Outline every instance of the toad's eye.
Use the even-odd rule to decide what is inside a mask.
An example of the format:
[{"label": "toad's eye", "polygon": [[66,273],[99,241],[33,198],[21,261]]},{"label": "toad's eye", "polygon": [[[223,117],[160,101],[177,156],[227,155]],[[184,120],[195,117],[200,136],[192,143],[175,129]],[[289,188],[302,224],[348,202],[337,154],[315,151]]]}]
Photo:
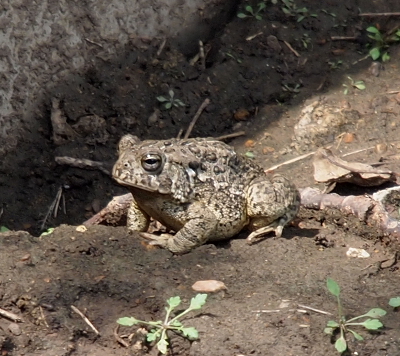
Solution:
[{"label": "toad's eye", "polygon": [[162,166],[162,159],[160,155],[156,154],[147,154],[142,157],[141,162],[143,169],[148,172],[154,173],[158,171],[159,171]]}]

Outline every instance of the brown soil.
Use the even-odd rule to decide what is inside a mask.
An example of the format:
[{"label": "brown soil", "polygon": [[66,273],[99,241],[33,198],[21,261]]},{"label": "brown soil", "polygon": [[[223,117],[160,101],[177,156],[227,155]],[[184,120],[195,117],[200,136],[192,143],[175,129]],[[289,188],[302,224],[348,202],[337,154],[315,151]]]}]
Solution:
[{"label": "brown soil", "polygon": [[[190,136],[218,136],[245,129],[247,135],[229,142],[243,153],[251,152],[255,160],[266,168],[313,150],[319,145],[334,145],[339,155],[385,143],[389,148],[385,152],[368,149],[352,155],[351,159],[370,163],[383,162],[383,167],[399,172],[398,150],[400,99],[398,94],[400,58],[396,46],[389,47],[391,60],[382,66],[379,77],[372,74],[370,58],[358,61],[368,53],[366,27],[376,25],[384,33],[400,25],[396,17],[359,17],[357,12],[377,12],[400,11],[398,2],[394,0],[372,2],[367,6],[356,0],[343,1],[331,0],[321,5],[311,1],[295,1],[297,8],[305,7],[318,17],[307,16],[299,23],[296,16],[287,17],[279,5],[268,4],[260,22],[254,18],[238,19],[235,10],[225,23],[217,25],[204,41],[207,55],[204,67],[188,64],[198,50],[195,41],[169,40],[159,56],[160,40],[136,39],[114,60],[96,59],[84,73],[76,73],[52,88],[38,104],[36,122],[30,136],[1,162],[0,193],[2,205],[1,225],[13,230],[0,235],[0,307],[20,316],[24,323],[15,323],[0,318],[0,346],[2,355],[113,355],[156,354],[156,350],[146,345],[139,351],[121,346],[113,335],[118,317],[133,316],[143,320],[157,320],[163,318],[166,299],[179,294],[186,304],[195,293],[190,287],[198,280],[214,279],[225,282],[228,290],[209,295],[203,310],[188,316],[184,322],[199,329],[200,339],[193,343],[173,334],[171,355],[336,355],[332,340],[323,331],[327,321],[336,317],[336,300],[326,291],[326,277],[334,278],[342,288],[343,307],[348,316],[357,316],[378,305],[389,312],[383,319],[384,329],[371,333],[359,330],[366,340],[357,342],[348,336],[351,354],[382,356],[400,356],[400,335],[397,312],[387,305],[389,298],[399,295],[399,272],[396,260],[397,245],[378,230],[334,210],[322,211],[302,209],[294,225],[285,229],[283,239],[271,238],[249,247],[242,236],[224,243],[205,245],[184,256],[174,256],[165,250],[147,248],[138,237],[127,235],[125,227],[93,226],[83,233],[75,228],[115,196],[127,192],[104,173],[55,164],[54,156],[68,156],[105,162],[109,168],[116,157],[116,144],[123,134],[130,132],[144,139],[176,137],[179,131],[187,128],[197,109],[206,97],[211,100]],[[320,142],[296,143],[292,138],[301,108],[317,99],[337,107],[351,108],[359,112],[357,119],[335,129]],[[83,116],[97,115],[102,125],[91,130],[78,125],[74,127],[79,135],[57,146],[52,142],[51,98],[58,98],[68,123],[75,126]],[[289,174],[299,187],[314,186],[311,157],[278,169]],[[61,186],[67,211],[45,221],[44,227],[58,226],[52,234],[39,237],[45,215]],[[186,106],[166,110],[156,101],[156,96],[167,95],[170,88]],[[372,255],[367,259],[350,258],[345,255],[349,247],[363,248]],[[71,304],[81,310],[101,333],[98,337],[71,308]],[[342,84],[350,84],[348,77],[365,82],[366,90],[351,88],[346,96]],[[343,194],[365,194],[373,191],[347,185],[336,189]],[[331,312],[334,317],[303,309],[299,304]],[[355,133],[355,139],[345,141],[336,138],[342,132]],[[332,41],[330,36],[354,36],[353,40]],[[119,334],[129,334],[131,330],[120,328]],[[249,2],[238,4],[238,12]],[[157,109],[160,114],[149,119]]]}]

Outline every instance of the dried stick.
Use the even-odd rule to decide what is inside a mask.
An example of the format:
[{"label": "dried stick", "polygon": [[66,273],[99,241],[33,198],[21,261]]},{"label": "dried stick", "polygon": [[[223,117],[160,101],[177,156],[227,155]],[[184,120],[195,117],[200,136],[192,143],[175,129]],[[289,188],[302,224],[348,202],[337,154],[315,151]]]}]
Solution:
[{"label": "dried stick", "polygon": [[72,310],[78,314],[78,315],[82,317],[82,318],[96,334],[96,335],[100,335],[99,331],[97,330],[89,320],[79,309],[72,305],[71,306]]},{"label": "dried stick", "polygon": [[329,38],[333,41],[346,40],[352,41],[357,40],[357,37],[355,36],[332,36]]},{"label": "dried stick", "polygon": [[121,225],[126,219],[128,209],[133,199],[132,195],[129,193],[124,195],[115,197],[108,203],[106,207],[96,214],[89,219],[84,222],[83,225],[87,226],[103,224],[117,225]]},{"label": "dried stick", "polygon": [[265,172],[270,172],[275,170],[285,165],[291,164],[315,154],[317,152],[315,151],[308,153],[303,155],[289,160],[271,167],[265,170]]},{"label": "dried stick", "polygon": [[200,39],[199,41],[199,51],[201,67],[202,70],[205,70],[206,66],[205,61],[204,46],[202,41]]},{"label": "dried stick", "polygon": [[163,50],[163,48],[164,48],[167,41],[167,40],[168,39],[164,38],[156,54],[157,57],[159,57]]},{"label": "dried stick", "polygon": [[210,102],[210,101],[207,97],[203,102],[198,109],[191,122],[183,138],[186,139],[189,137],[194,126],[201,114],[205,108]]},{"label": "dried stick", "polygon": [[113,333],[113,334],[117,342],[118,342],[125,347],[129,348],[129,343],[124,340],[120,337],[118,333],[119,329],[119,325],[118,325],[114,328]]},{"label": "dried stick", "polygon": [[324,311],[314,308],[310,307],[300,304],[298,304],[298,307],[313,311],[319,313],[327,315],[332,315],[332,313]]},{"label": "dried stick", "polygon": [[386,16],[400,16],[400,12],[388,12],[384,13],[361,13],[357,16],[364,17],[368,17],[381,16],[385,17]]},{"label": "dried stick", "polygon": [[283,41],[288,48],[298,57],[300,57],[300,55],[287,41]]},{"label": "dried stick", "polygon": [[55,162],[61,165],[63,165],[61,164],[68,165],[74,167],[88,169],[97,169],[101,171],[107,175],[111,175],[110,171],[106,168],[106,164],[102,162],[95,161],[86,159],[81,159],[65,156],[61,156],[63,157],[55,157]]},{"label": "dried stick", "polygon": [[5,310],[1,308],[0,309],[0,316],[4,317],[5,318],[9,319],[15,322],[23,322],[23,319],[17,315],[11,312]]},{"label": "dried stick", "polygon": [[223,135],[215,138],[218,140],[222,141],[228,139],[246,135],[246,132],[244,131],[240,131],[225,135]]}]

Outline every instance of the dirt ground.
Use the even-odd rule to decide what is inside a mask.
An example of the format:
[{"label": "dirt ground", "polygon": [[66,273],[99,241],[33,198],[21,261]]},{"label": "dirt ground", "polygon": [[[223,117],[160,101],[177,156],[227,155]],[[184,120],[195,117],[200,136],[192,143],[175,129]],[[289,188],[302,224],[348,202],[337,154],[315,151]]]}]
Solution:
[{"label": "dirt ground", "polygon": [[[197,37],[187,38],[187,45],[169,38],[163,48],[161,39],[133,39],[119,58],[112,60],[95,59],[89,68],[55,85],[38,105],[36,127],[17,150],[8,154],[0,164],[1,226],[11,230],[0,235],[0,307],[19,316],[23,322],[0,319],[0,355],[154,355],[158,352],[145,343],[140,350],[120,345],[114,335],[118,317],[131,316],[144,320],[157,320],[163,318],[165,301],[178,294],[186,304],[196,294],[191,287],[195,281],[212,279],[224,282],[228,290],[210,294],[203,310],[188,315],[184,322],[199,329],[200,339],[194,343],[172,334],[170,355],[269,355],[328,356],[338,354],[330,337],[322,332],[328,320],[336,318],[337,307],[335,299],[326,289],[326,278],[331,277],[341,285],[344,312],[351,317],[363,314],[373,307],[381,307],[389,313],[381,320],[385,327],[373,333],[357,329],[366,340],[356,341],[349,335],[349,355],[400,356],[399,312],[388,305],[389,298],[399,296],[398,241],[355,217],[335,210],[314,210],[302,208],[294,224],[286,228],[282,238],[269,238],[253,246],[246,245],[245,233],[227,242],[203,245],[187,255],[175,256],[165,250],[148,248],[137,236],[128,235],[124,226],[91,226],[82,233],[76,227],[104,207],[114,196],[127,193],[104,172],[56,164],[55,157],[66,156],[103,162],[107,171],[116,159],[116,146],[122,135],[129,132],[145,139],[175,138],[181,129],[186,130],[201,103],[207,98],[211,100],[194,127],[191,137],[220,136],[242,131],[246,134],[229,141],[238,151],[251,157],[266,169],[324,146],[332,146],[338,156],[352,153],[345,159],[368,163],[381,163],[380,168],[400,172],[400,138],[399,50],[395,43],[389,47],[390,61],[374,63],[367,55],[370,48],[366,28],[374,25],[384,34],[400,27],[399,18],[391,16],[362,17],[359,13],[400,11],[400,5],[394,0],[369,2],[332,0],[322,3],[294,0],[291,16],[285,15],[282,2],[268,3],[259,20],[253,17],[237,18],[249,2],[241,1],[226,22],[220,25],[204,42],[205,60],[189,64],[198,50]],[[312,160],[311,156],[275,169],[290,176],[299,188],[320,186],[314,182]],[[298,123],[306,114],[302,110],[311,104],[320,107],[324,118],[334,111],[337,116],[325,125],[320,124],[302,131]],[[54,112],[52,101],[57,103],[74,134],[58,136],[62,140],[55,145],[51,117]],[[369,195],[383,187],[365,188],[339,184],[335,191],[343,195]],[[168,96],[169,89],[186,105],[165,109],[156,96]],[[57,193],[62,191],[66,210],[45,218]],[[371,254],[369,258],[350,258],[345,255],[349,247],[362,248]],[[72,305],[80,309],[100,332],[98,336],[73,309]],[[334,313],[330,316],[306,309],[303,305]],[[364,81],[365,91],[354,88],[352,81]],[[42,231],[55,226],[54,233],[39,237]],[[121,327],[118,335],[127,335],[133,330]],[[304,6],[308,10],[304,19],[298,19]]]}]

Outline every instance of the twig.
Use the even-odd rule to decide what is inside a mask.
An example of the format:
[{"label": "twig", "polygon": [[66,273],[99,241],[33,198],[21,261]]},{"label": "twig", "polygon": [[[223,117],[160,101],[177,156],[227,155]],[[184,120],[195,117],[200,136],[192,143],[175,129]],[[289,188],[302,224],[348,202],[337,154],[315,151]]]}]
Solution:
[{"label": "twig", "polygon": [[53,217],[56,218],[61,198],[63,195],[63,189],[61,185],[60,188],[58,190],[56,195],[54,208],[53,213]]},{"label": "twig", "polygon": [[287,41],[283,41],[288,48],[298,57],[300,57],[300,55]]},{"label": "twig", "polygon": [[48,324],[44,314],[43,309],[40,305],[39,308],[41,314],[41,318],[44,322],[44,324],[45,324],[47,328],[49,328],[49,324]]},{"label": "twig", "polygon": [[271,167],[265,170],[265,172],[270,172],[275,170],[285,165],[286,165],[297,162],[298,161],[306,158],[316,153],[316,151],[314,151],[303,155],[289,160]]},{"label": "twig", "polygon": [[181,128],[178,133],[176,138],[179,139],[181,139],[182,135],[184,130]]},{"label": "twig", "polygon": [[201,67],[202,70],[205,70],[206,66],[205,61],[204,46],[202,41],[200,39],[199,41],[199,51]]},{"label": "twig", "polygon": [[367,17],[382,16],[400,16],[400,12],[388,12],[384,13],[361,13],[357,16],[363,17]]},{"label": "twig", "polygon": [[79,309],[72,305],[71,306],[72,310],[78,314],[78,315],[82,317],[82,318],[96,334],[96,335],[100,335],[99,331],[97,330],[89,320]]},{"label": "twig", "polygon": [[159,57],[163,50],[167,40],[168,39],[164,38],[160,45],[160,46],[156,54],[157,57]]},{"label": "twig", "polygon": [[319,313],[327,315],[332,315],[332,313],[324,311],[314,308],[299,304],[298,305],[297,303],[298,307],[313,311]]},{"label": "twig", "polygon": [[205,108],[210,102],[210,101],[207,97],[203,102],[198,109],[191,122],[183,138],[186,139],[189,137],[192,130],[194,126],[201,114]]},{"label": "twig", "polygon": [[55,157],[56,164],[57,163],[61,165],[63,164],[68,165],[73,167],[89,169],[97,169],[101,171],[105,174],[107,175],[111,175],[110,171],[106,167],[105,163],[86,159],[81,159],[65,156],[61,156],[63,157]]},{"label": "twig", "polygon": [[374,149],[374,146],[370,146],[372,147],[368,147],[363,149],[358,150],[348,153],[342,155],[342,157],[344,157],[359,153],[366,151],[370,149]]},{"label": "twig", "polygon": [[253,40],[255,38],[263,34],[263,32],[259,32],[255,34],[247,37],[246,40],[247,41]]},{"label": "twig", "polygon": [[355,36],[332,36],[329,38],[333,41],[346,40],[352,41],[357,40],[357,37]]},{"label": "twig", "polygon": [[366,55],[366,56],[359,59],[352,63],[352,65],[354,65],[364,60],[369,58],[370,56],[370,54]]},{"label": "twig", "polygon": [[9,319],[15,322],[23,322],[23,319],[17,315],[11,312],[5,310],[1,308],[0,309],[0,316],[4,317],[5,318]]},{"label": "twig", "polygon": [[253,310],[250,312],[257,313],[272,313],[281,312],[281,310],[277,309],[275,310]]},{"label": "twig", "polygon": [[129,343],[128,343],[120,337],[118,333],[119,329],[119,325],[118,325],[114,328],[113,332],[114,336],[117,341],[118,342],[125,347],[129,348]]},{"label": "twig", "polygon": [[222,141],[230,138],[234,138],[239,136],[243,136],[247,134],[246,133],[245,131],[240,131],[229,134],[220,136],[215,138],[216,139]]},{"label": "twig", "polygon": [[103,47],[102,45],[91,40],[87,38],[85,38],[86,41],[92,44],[99,46],[100,48],[104,48]]}]

